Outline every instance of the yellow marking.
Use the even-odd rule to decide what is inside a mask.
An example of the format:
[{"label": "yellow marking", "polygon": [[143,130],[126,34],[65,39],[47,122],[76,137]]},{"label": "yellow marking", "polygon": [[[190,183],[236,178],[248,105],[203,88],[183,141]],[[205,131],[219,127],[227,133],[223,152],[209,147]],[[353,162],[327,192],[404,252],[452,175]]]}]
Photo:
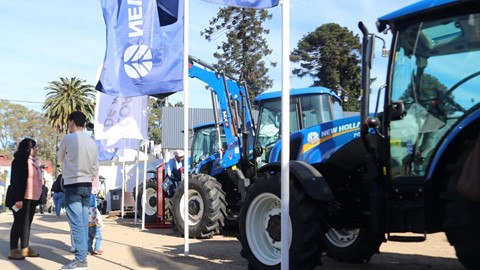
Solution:
[{"label": "yellow marking", "polygon": [[303,145],[301,154],[303,154],[305,153],[314,147],[324,142],[334,138],[334,137],[342,135],[348,133],[352,132],[357,131],[360,129],[358,128],[354,128],[352,129],[351,129],[339,132],[320,138],[317,142],[312,144],[308,143]]},{"label": "yellow marking", "polygon": [[389,141],[391,142],[390,143],[391,147],[402,147],[402,140],[398,139],[393,139]]}]

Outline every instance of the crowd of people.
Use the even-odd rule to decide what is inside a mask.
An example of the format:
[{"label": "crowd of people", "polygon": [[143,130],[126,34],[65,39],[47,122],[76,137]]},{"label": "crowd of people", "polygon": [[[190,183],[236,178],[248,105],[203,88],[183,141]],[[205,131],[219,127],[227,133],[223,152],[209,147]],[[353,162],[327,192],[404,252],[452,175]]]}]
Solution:
[{"label": "crowd of people", "polygon": [[[69,115],[68,122],[69,134],[65,135],[60,143],[57,153],[57,160],[62,164],[58,168],[58,175],[54,181],[52,176],[47,172],[47,166],[40,164],[37,158],[37,143],[34,139],[26,138],[19,143],[12,162],[11,169],[10,185],[7,190],[5,204],[13,213],[13,221],[10,234],[10,246],[8,258],[12,260],[23,260],[27,257],[40,257],[39,253],[30,247],[30,237],[31,225],[36,213],[45,214],[51,213],[59,217],[65,215],[70,227],[71,246],[70,250],[74,255],[73,261],[60,269],[67,269],[88,270],[87,255],[103,255],[101,248],[103,223],[101,214],[98,208],[96,195],[100,187],[98,153],[96,142],[84,131],[86,117],[82,112],[76,111]],[[181,179],[184,154],[182,150],[174,152],[174,157],[166,163],[166,176],[170,185],[164,188],[168,196],[172,196],[174,188]]]},{"label": "crowd of people", "polygon": [[31,225],[36,212],[42,214],[46,212],[53,212],[59,217],[62,213],[62,209],[64,209],[70,228],[72,242],[71,250],[76,258],[70,263],[60,269],[88,270],[87,255],[101,255],[100,245],[102,240],[101,230],[103,226],[101,215],[97,208],[95,192],[97,191],[99,177],[98,150],[94,141],[84,130],[86,122],[86,116],[82,112],[76,111],[70,114],[68,118],[69,133],[62,138],[57,154],[57,158],[62,165],[59,171],[60,173],[53,183],[52,178],[46,171],[46,166],[41,166],[37,158],[37,142],[30,138],[23,139],[19,144],[11,165],[11,183],[7,190],[5,205],[12,210],[14,218],[10,234],[10,247],[8,258],[12,260],[23,260],[27,257],[37,257],[41,255],[29,246]]}]

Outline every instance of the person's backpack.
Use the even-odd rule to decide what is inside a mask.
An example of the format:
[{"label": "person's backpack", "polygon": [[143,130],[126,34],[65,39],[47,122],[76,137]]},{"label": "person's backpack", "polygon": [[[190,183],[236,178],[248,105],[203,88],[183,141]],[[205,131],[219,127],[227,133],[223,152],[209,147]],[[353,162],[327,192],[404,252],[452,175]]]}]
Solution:
[{"label": "person's backpack", "polygon": [[173,180],[168,177],[167,176],[162,184],[162,188],[165,192],[166,194],[166,198],[172,198],[174,194],[174,190],[176,189],[178,185],[178,180],[177,182],[174,178]]},{"label": "person's backpack", "polygon": [[57,179],[52,185],[51,191],[52,190],[54,192],[62,192],[63,190],[63,178],[60,174],[57,178]]}]

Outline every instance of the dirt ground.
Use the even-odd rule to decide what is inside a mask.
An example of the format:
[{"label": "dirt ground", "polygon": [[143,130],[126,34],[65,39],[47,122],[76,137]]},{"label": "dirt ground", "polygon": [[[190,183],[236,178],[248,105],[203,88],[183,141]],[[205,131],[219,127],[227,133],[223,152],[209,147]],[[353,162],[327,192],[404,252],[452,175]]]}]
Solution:
[{"label": "dirt ground", "polygon": [[[185,255],[185,246],[183,237],[170,229],[151,229],[141,230],[140,223],[134,224],[134,219],[110,217],[104,217],[105,227],[103,234],[102,248],[105,253],[101,256],[88,256],[89,269],[103,269],[107,270],[126,269],[180,269],[184,270],[211,269],[238,270],[247,268],[247,261],[240,256],[241,246],[233,231],[225,235],[216,235],[212,239],[202,240],[190,239],[188,247],[188,256]],[[369,263],[357,265],[336,262],[325,257],[322,258],[323,266],[319,266],[314,270],[331,269],[369,269],[373,270],[388,269],[414,270],[431,269],[463,269],[456,259],[454,250],[447,241],[443,233],[428,235],[426,242],[418,243],[403,243],[389,242],[381,245],[381,254],[373,256]],[[59,218],[52,214],[36,215],[32,229],[31,246],[41,253],[41,258],[28,258],[23,261],[12,261],[7,259],[10,227],[13,217],[10,213],[1,213],[0,218],[0,269],[19,269],[24,270],[57,269],[72,260],[73,256],[69,251],[69,228],[65,217]]]}]

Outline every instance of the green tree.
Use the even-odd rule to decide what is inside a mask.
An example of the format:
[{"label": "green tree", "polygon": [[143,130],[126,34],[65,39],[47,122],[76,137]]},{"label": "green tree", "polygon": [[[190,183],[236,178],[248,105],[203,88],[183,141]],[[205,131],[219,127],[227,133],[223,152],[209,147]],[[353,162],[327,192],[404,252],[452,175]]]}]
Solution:
[{"label": "green tree", "polygon": [[57,136],[52,134],[58,134],[54,128],[49,125],[45,123],[45,118],[43,113],[32,111],[31,110],[27,117],[23,127],[23,134],[27,137],[32,138],[36,140],[38,149],[37,154],[40,160],[47,160],[51,162],[51,164],[55,164],[57,147]]},{"label": "green tree", "polygon": [[24,123],[28,121],[27,116],[29,112],[28,108],[22,105],[12,103],[5,101],[0,100],[0,149],[6,153],[13,154],[19,142],[24,136],[23,131],[25,131],[21,127]]},{"label": "green tree", "polygon": [[[273,81],[267,76],[268,68],[264,58],[272,53],[268,46],[265,36],[269,34],[269,30],[262,27],[262,23],[273,16],[264,9],[253,9],[245,8],[228,7],[218,10],[217,17],[210,19],[210,27],[200,33],[209,41],[212,41],[222,34],[226,34],[226,40],[217,46],[218,51],[213,54],[217,61],[216,68],[223,71],[228,74],[245,81],[248,89],[250,98],[253,99],[259,94],[272,87]],[[269,61],[270,66],[275,67],[276,63]]]},{"label": "green tree", "polygon": [[177,101],[174,106],[175,107],[184,107],[184,105],[182,101]]},{"label": "green tree", "polygon": [[169,103],[167,98],[152,98],[152,96],[149,100],[149,108],[148,131],[149,140],[153,140],[156,145],[162,143],[162,131],[161,127],[162,123],[161,123],[163,108],[167,106],[170,107],[184,107],[183,101],[178,101],[173,105]]},{"label": "green tree", "polygon": [[55,145],[56,143],[55,136],[51,136],[57,132],[50,126],[45,124],[45,119],[42,113],[31,110],[22,105],[10,103],[6,101],[0,101],[0,152],[6,154],[11,158],[13,158],[13,153],[15,152],[19,142],[24,138],[28,137],[36,140],[39,150],[37,154],[40,160],[47,160],[53,162],[55,159],[56,149]]},{"label": "green tree", "polygon": [[424,74],[421,81],[417,79],[413,80],[415,82],[415,86],[412,81],[408,85],[404,93],[400,98],[401,100],[405,100],[410,103],[413,102],[413,99],[417,98],[416,102],[425,103],[429,103],[433,100],[437,99],[446,92],[448,88],[438,80],[438,78],[429,74]]},{"label": "green tree", "polygon": [[148,135],[150,140],[153,140],[156,145],[161,143],[162,139],[161,123],[162,113],[162,105],[165,104],[165,99],[160,99],[150,98],[149,101],[149,107],[150,107],[148,123]]},{"label": "green tree", "polygon": [[47,91],[46,98],[43,108],[45,111],[45,116],[48,120],[50,125],[62,134],[64,134],[68,132],[67,118],[70,113],[74,111],[80,111],[84,113],[89,120],[93,119],[94,110],[95,108],[94,104],[95,92],[93,85],[85,84],[86,81],[75,77],[69,79],[67,78],[60,77],[60,81],[50,81],[48,86],[44,88]]},{"label": "green tree", "polygon": [[305,36],[299,41],[290,58],[292,62],[300,63],[300,67],[294,69],[293,74],[301,78],[308,76],[312,77],[314,81],[312,86],[321,86],[336,90],[340,85],[347,93],[350,101],[344,104],[344,110],[359,111],[359,103],[357,101],[361,93],[360,53],[361,45],[358,35],[354,35],[352,31],[335,23],[329,23],[321,26]]},{"label": "green tree", "polygon": [[438,78],[430,74],[424,73],[421,79],[417,78],[409,83],[403,95],[399,99],[404,101],[407,108],[412,104],[416,103],[422,106],[431,114],[445,122],[447,115],[455,112],[457,108],[451,101],[456,99],[452,93],[447,93],[448,89],[446,85],[442,84]]}]

